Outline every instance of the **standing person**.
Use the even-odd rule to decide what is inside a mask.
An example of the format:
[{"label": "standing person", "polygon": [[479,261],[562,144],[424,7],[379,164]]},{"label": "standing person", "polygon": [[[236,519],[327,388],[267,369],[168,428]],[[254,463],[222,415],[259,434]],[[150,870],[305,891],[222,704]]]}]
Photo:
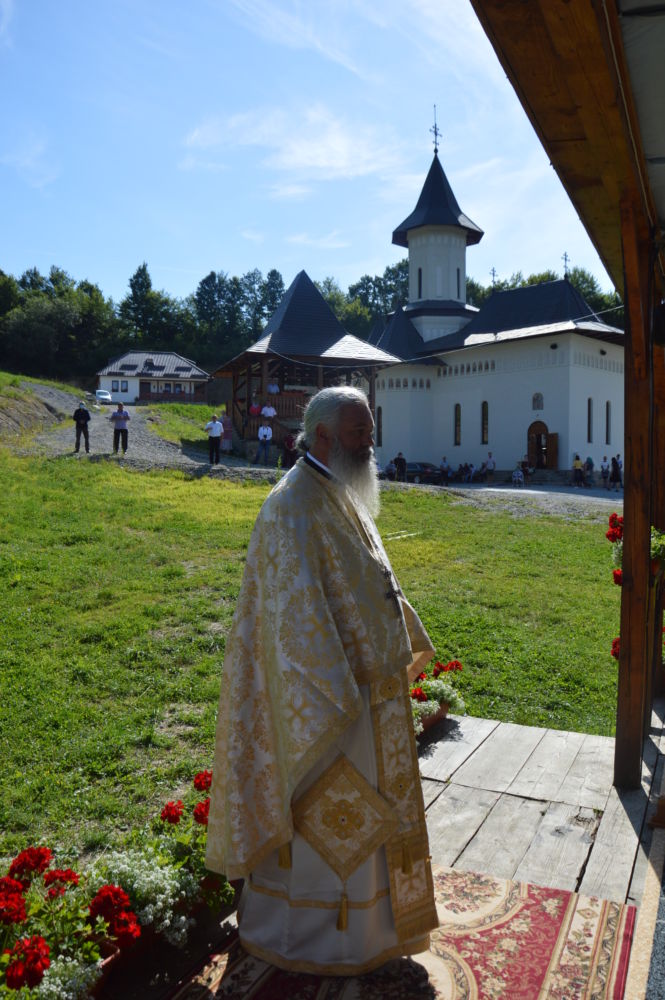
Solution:
[{"label": "standing person", "polygon": [[520,464],[521,470],[523,474],[524,484],[528,486],[530,471],[530,469],[527,455],[525,455]]},{"label": "standing person", "polygon": [[221,420],[223,428],[222,441],[222,451],[229,454],[232,450],[232,446],[233,426],[231,418],[226,411],[222,413]]},{"label": "standing person", "polygon": [[247,554],[246,567],[224,659],[207,839],[207,868],[245,881],[238,912],[240,943],[246,951],[280,967],[318,974],[353,976],[367,972],[396,957],[426,950],[429,931],[437,926],[423,802],[410,710],[409,683],[434,653],[428,635],[398,586],[373,519],[380,502],[373,448],[373,420],[365,395],[352,387],[323,388],[308,404],[298,442],[305,454],[272,491],[258,515]]},{"label": "standing person", "polygon": [[606,456],[604,456],[600,466],[601,470],[601,476],[603,484],[606,490],[609,490],[609,476],[610,466]]},{"label": "standing person", "polygon": [[450,472],[450,467],[448,462],[446,456],[443,456],[439,467],[440,477],[440,484],[447,485],[449,480]]},{"label": "standing person", "polygon": [[572,464],[573,480],[573,485],[576,487],[582,487],[584,478],[583,475],[583,471],[584,467],[579,455],[576,453]]},{"label": "standing person", "polygon": [[277,412],[275,408],[269,400],[266,400],[261,410],[261,416],[271,421],[275,417]]},{"label": "standing person", "polygon": [[218,420],[217,415],[213,414],[211,420],[206,424],[204,429],[208,432],[209,456],[209,461],[210,465],[219,464],[220,458],[220,443],[223,432],[223,426],[222,422]]},{"label": "standing person", "polygon": [[401,451],[400,451],[393,461],[396,468],[396,480],[402,482],[407,482],[407,462]]},{"label": "standing person", "polygon": [[396,467],[393,459],[389,459],[386,465],[384,470],[386,479],[390,481],[394,481],[396,476]]},{"label": "standing person", "polygon": [[619,484],[622,489],[623,487],[623,463],[621,459],[620,453],[617,453],[616,458],[617,465],[619,474]]},{"label": "standing person", "polygon": [[128,444],[128,430],[127,425],[130,419],[129,413],[124,409],[123,405],[120,401],[117,405],[117,410],[111,414],[109,418],[113,425],[113,450],[114,454],[118,453],[119,444],[123,445],[122,446],[123,455],[126,453]]},{"label": "standing person", "polygon": [[267,419],[263,419],[262,424],[259,428],[258,433],[258,437],[259,445],[254,459],[252,464],[258,464],[259,458],[263,453],[264,465],[268,465],[270,444],[272,439],[272,429],[269,424]]},{"label": "standing person", "polygon": [[78,408],[74,411],[72,419],[75,421],[75,452],[78,453],[80,448],[80,441],[82,435],[84,439],[85,452],[89,454],[89,433],[88,424],[90,420],[90,414],[84,402],[80,400]]},{"label": "standing person", "polygon": [[584,465],[584,487],[590,488],[594,486],[594,463],[592,457],[587,455]]},{"label": "standing person", "polygon": [[488,456],[487,460],[485,464],[486,470],[486,477],[488,483],[492,483],[494,479],[494,474],[496,467],[496,462],[491,451],[488,452]]},{"label": "standing person", "polygon": [[290,431],[286,436],[283,443],[284,453],[284,467],[288,469],[292,468],[298,456],[296,444],[296,440],[293,434]]},{"label": "standing person", "polygon": [[614,485],[614,491],[618,492],[621,485],[621,472],[617,458],[613,456],[611,459],[610,479],[610,488]]}]

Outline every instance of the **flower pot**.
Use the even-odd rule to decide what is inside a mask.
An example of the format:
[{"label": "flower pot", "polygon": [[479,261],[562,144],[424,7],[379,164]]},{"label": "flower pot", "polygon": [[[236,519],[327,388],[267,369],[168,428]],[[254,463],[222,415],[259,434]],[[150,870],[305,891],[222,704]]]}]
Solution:
[{"label": "flower pot", "polygon": [[425,732],[447,716],[449,708],[448,702],[440,703],[439,710],[435,713],[421,718],[421,722],[423,727],[423,733]]},{"label": "flower pot", "polygon": [[94,998],[103,998],[106,984],[111,971],[116,964],[121,954],[119,948],[107,940],[105,940],[100,943],[100,951],[102,955],[101,970],[100,976],[96,983],[91,995]]}]

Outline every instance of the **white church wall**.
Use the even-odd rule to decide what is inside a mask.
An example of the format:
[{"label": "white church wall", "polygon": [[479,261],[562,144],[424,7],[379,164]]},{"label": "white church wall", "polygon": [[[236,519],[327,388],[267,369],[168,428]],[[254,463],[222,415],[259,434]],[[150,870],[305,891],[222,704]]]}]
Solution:
[{"label": "white church wall", "polygon": [[376,447],[377,459],[382,466],[400,451],[411,461],[430,460],[426,442],[429,435],[423,433],[423,429],[431,427],[436,368],[424,365],[404,365],[382,370],[377,377],[376,394],[376,408],[381,407],[382,443]]},{"label": "white church wall", "polygon": [[[571,389],[568,451],[560,455],[562,467],[570,467],[576,452],[584,459],[590,455],[597,469],[604,455],[610,456],[624,453],[624,354],[621,346],[574,335],[571,339]],[[609,429],[607,418],[607,406],[609,402]],[[591,427],[589,427],[589,405],[591,410]]]},{"label": "white church wall", "polygon": [[435,226],[427,226],[409,231],[409,301],[413,303],[425,299],[453,299],[464,303],[466,296],[466,272],[465,268],[466,248],[466,235],[464,231],[453,227]]}]

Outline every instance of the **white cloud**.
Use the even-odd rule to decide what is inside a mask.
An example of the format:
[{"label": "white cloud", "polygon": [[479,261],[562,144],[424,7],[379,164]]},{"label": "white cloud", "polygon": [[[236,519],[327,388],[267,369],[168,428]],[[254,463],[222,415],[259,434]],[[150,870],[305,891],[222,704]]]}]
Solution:
[{"label": "white cloud", "polygon": [[5,44],[9,44],[9,27],[13,16],[14,8],[14,0],[0,0],[0,45]]},{"label": "white cloud", "polygon": [[186,147],[205,150],[222,147],[258,146],[267,150],[264,165],[276,170],[288,172],[293,179],[290,184],[301,185],[303,178],[325,180],[354,178],[393,170],[397,166],[393,142],[380,136],[377,128],[364,124],[355,124],[336,116],[322,104],[291,110],[263,108],[234,115],[227,119],[207,119],[191,131],[185,138]]},{"label": "white cloud", "polygon": [[0,164],[15,170],[19,175],[29,186],[39,189],[43,189],[53,182],[59,174],[47,152],[47,144],[45,140],[34,135],[30,135],[16,145],[14,149],[0,155]]},{"label": "white cloud", "polygon": [[338,231],[335,230],[324,236],[318,237],[313,237],[306,233],[302,233],[294,234],[286,238],[287,243],[296,245],[305,246],[321,249],[341,249],[349,247],[351,245],[349,241],[340,238]]}]

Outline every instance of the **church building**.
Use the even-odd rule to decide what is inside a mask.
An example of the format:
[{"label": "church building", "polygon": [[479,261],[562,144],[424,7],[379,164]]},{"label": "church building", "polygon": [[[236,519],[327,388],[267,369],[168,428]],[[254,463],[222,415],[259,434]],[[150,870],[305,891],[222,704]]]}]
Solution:
[{"label": "church building", "polygon": [[401,363],[381,370],[376,379],[376,452],[381,465],[401,451],[409,461],[440,462],[444,454],[452,468],[468,461],[479,467],[491,451],[499,470],[510,470],[528,454],[529,465],[541,469],[570,469],[576,453],[584,460],[590,455],[597,469],[603,457],[623,452],[623,331],[601,321],[567,279],[493,293],[480,310],[466,303],[466,251],[480,241],[484,232],[460,210],[435,148],[434,158],[415,209],[393,232],[392,243],[409,249],[409,301],[376,326],[369,340],[377,347],[401,359]]}]

